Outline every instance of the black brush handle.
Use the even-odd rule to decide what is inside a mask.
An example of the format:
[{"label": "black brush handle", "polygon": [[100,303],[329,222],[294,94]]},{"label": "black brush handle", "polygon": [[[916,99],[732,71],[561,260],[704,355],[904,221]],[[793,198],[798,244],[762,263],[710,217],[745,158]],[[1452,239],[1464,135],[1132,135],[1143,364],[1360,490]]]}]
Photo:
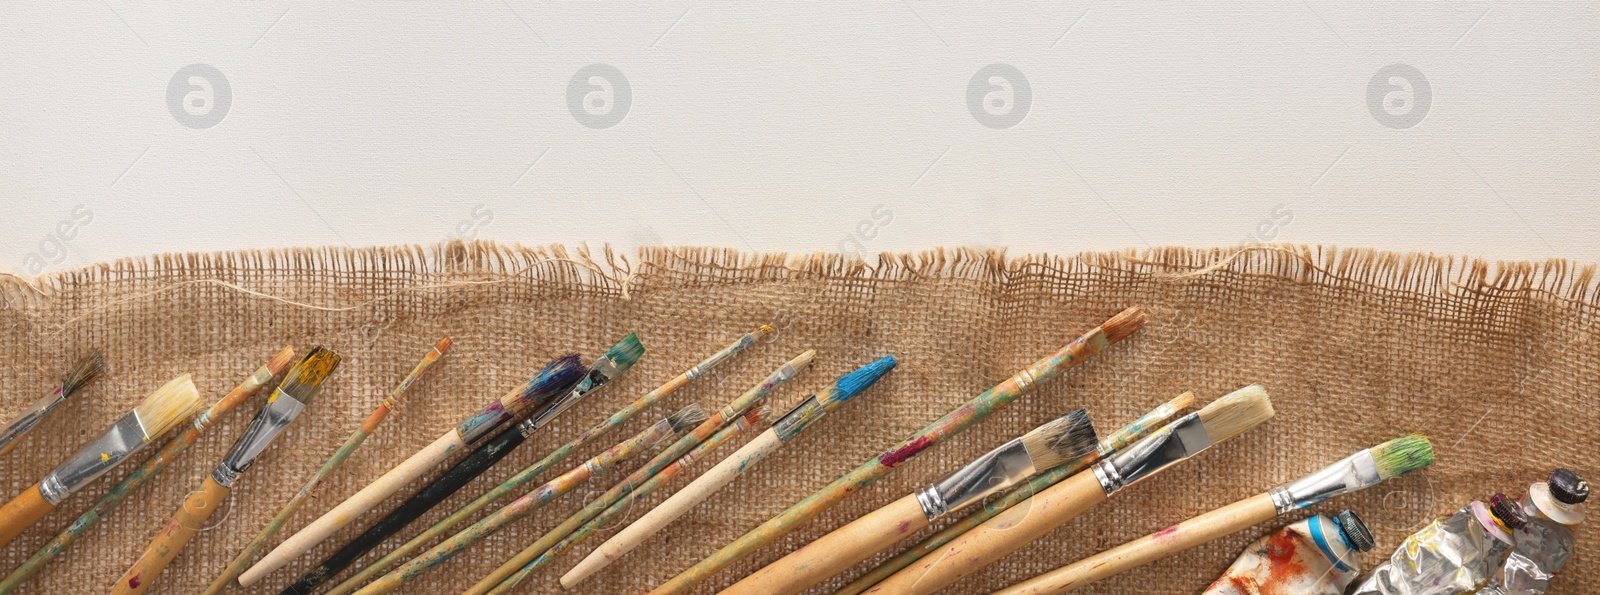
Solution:
[{"label": "black brush handle", "polygon": [[311,595],[318,587],[353,563],[366,553],[447,498],[507,455],[526,440],[525,428],[519,426],[503,433],[483,444],[464,459],[449,469],[408,500],[280,593],[280,595]]}]

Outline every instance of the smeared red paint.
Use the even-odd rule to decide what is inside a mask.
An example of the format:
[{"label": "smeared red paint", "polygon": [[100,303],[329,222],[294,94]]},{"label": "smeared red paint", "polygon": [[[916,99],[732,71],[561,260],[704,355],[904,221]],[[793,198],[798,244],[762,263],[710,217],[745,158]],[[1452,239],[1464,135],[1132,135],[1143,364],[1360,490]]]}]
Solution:
[{"label": "smeared red paint", "polygon": [[896,526],[896,534],[902,534],[908,532],[911,524],[909,520],[901,520]]},{"label": "smeared red paint", "polygon": [[1241,577],[1231,575],[1224,578],[1235,591],[1243,594],[1256,595],[1258,591],[1254,582]]},{"label": "smeared red paint", "polygon": [[141,583],[140,578],[137,574],[128,580],[129,588],[138,588]]},{"label": "smeared red paint", "polygon": [[1270,564],[1271,578],[1261,595],[1271,595],[1275,593],[1287,593],[1274,586],[1281,585],[1295,585],[1311,571],[1296,559],[1299,542],[1298,536],[1290,531],[1279,531],[1269,536],[1263,554]]},{"label": "smeared red paint", "polygon": [[902,447],[886,453],[879,458],[880,464],[892,468],[915,456],[927,448],[931,447],[935,442],[932,436],[925,435],[914,440]]},{"label": "smeared red paint", "polygon": [[1154,539],[1159,540],[1170,539],[1176,536],[1179,529],[1178,524],[1164,529],[1154,534]]}]

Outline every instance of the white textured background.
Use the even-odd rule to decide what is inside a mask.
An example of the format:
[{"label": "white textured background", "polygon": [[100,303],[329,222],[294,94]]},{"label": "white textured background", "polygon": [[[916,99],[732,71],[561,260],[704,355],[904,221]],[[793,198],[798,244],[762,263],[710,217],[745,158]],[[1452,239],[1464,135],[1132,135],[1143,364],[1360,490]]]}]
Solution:
[{"label": "white textured background", "polygon": [[[153,252],[339,244],[355,246],[478,237],[526,243],[707,244],[762,250],[897,250],[963,244],[1058,252],[1176,244],[1200,246],[1283,240],[1530,259],[1555,256],[1600,262],[1600,8],[1593,3],[1449,2],[1051,3],[576,3],[140,3],[90,1],[65,3],[0,2],[0,269],[27,274]],[[620,123],[586,128],[568,108],[568,85],[580,68],[596,63],[614,66],[633,93]],[[986,128],[968,107],[968,85],[981,68],[996,63],[1013,66],[1032,98],[1021,121],[1007,128]],[[1369,82],[1391,63],[1409,65],[1427,81],[1376,89],[1395,103],[1386,109],[1421,121],[1404,129],[1385,126],[1369,104]],[[214,82],[174,76],[193,63],[213,66],[232,91],[224,111]],[[200,129],[183,124],[208,115],[221,121]],[[991,110],[1019,114],[1017,99]],[[594,110],[618,115],[616,102]]]}]

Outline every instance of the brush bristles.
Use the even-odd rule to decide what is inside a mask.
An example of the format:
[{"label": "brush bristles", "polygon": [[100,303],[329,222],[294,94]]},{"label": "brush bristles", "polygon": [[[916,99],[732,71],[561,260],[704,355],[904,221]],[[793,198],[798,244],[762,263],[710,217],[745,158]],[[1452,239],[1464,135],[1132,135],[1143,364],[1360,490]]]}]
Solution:
[{"label": "brush bristles", "polygon": [[1080,409],[1042,425],[1023,436],[1021,441],[1035,469],[1042,471],[1091,453],[1097,449],[1099,441],[1089,416],[1085,410]]},{"label": "brush bristles", "polygon": [[1192,392],[1184,392],[1169,402],[1175,411],[1180,411],[1192,405],[1195,398]]},{"label": "brush bristles", "polygon": [[573,353],[562,357],[549,364],[537,375],[522,386],[502,397],[501,401],[506,410],[514,415],[519,415],[523,412],[550,399],[566,392],[586,374],[586,369],[578,354]]},{"label": "brush bristles", "polygon": [[1252,384],[1216,400],[1200,410],[1198,414],[1204,425],[1209,438],[1213,444],[1223,442],[1259,425],[1275,414],[1267,391],[1260,384]]},{"label": "brush bristles", "polygon": [[1141,328],[1145,323],[1147,318],[1142,308],[1135,306],[1122,311],[1100,326],[1110,343],[1116,343]]},{"label": "brush bristles", "polygon": [[605,357],[613,362],[618,369],[626,369],[638,361],[645,354],[646,350],[636,333],[631,333],[620,342],[607,351]]},{"label": "brush bristles", "polygon": [[62,381],[62,396],[70,396],[105,372],[105,365],[103,356],[100,352],[96,352],[79,362],[68,376]]},{"label": "brush bristles", "polygon": [[453,337],[447,336],[438,341],[433,348],[441,354],[447,353],[453,346]]},{"label": "brush bristles", "polygon": [[1369,449],[1377,467],[1380,478],[1386,480],[1429,466],[1434,462],[1434,450],[1429,440],[1421,434],[1411,434],[1384,443]]},{"label": "brush bristles", "polygon": [[670,415],[667,420],[674,433],[680,433],[698,426],[706,421],[709,417],[698,404],[691,404]]},{"label": "brush bristles", "polygon": [[839,378],[835,383],[833,390],[824,391],[819,397],[819,402],[824,408],[829,409],[848,401],[874,384],[885,375],[894,369],[897,364],[897,360],[893,355],[883,357]]},{"label": "brush bristles", "polygon": [[184,374],[173,379],[155,391],[134,409],[139,421],[145,430],[147,440],[160,436],[181,421],[192,415],[200,407],[200,398],[189,374]]},{"label": "brush bristles", "polygon": [[302,358],[285,376],[284,380],[280,383],[279,390],[298,401],[306,402],[316,395],[323,383],[339,365],[342,359],[339,355],[321,347],[315,347]]},{"label": "brush bristles", "polygon": [[281,370],[288,365],[293,360],[294,354],[294,350],[292,346],[286,346],[271,358],[265,366],[270,370]]}]

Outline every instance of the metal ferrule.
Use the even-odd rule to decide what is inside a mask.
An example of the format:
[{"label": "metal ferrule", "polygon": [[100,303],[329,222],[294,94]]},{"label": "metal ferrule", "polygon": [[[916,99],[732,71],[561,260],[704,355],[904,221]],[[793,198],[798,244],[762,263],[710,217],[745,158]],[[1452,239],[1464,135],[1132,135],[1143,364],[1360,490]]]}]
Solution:
[{"label": "metal ferrule", "polygon": [[585,377],[567,393],[539,412],[517,426],[517,430],[526,438],[568,408],[580,401],[591,392],[601,387],[619,375],[618,371],[613,361],[608,358],[603,357],[594,361]]},{"label": "metal ferrule", "polygon": [[1138,482],[1210,447],[1211,442],[1198,413],[1192,413],[1120,451],[1115,455],[1094,465],[1093,472],[1108,497],[1123,488]]},{"label": "metal ferrule", "polygon": [[773,425],[774,432],[782,442],[787,442],[811,423],[825,415],[827,411],[820,403],[816,395],[811,395],[777,420]]},{"label": "metal ferrule", "polygon": [[932,521],[964,507],[985,497],[1003,490],[1032,476],[1038,471],[1032,463],[1021,438],[1016,438],[985,454],[954,473],[937,482],[918,491],[916,497],[927,519]]},{"label": "metal ferrule", "polygon": [[136,412],[129,412],[97,439],[79,451],[53,471],[39,483],[40,490],[45,499],[54,505],[83,486],[107,472],[132,454],[148,444],[149,437]]},{"label": "metal ferrule", "polygon": [[39,399],[29,406],[26,411],[0,431],[0,450],[8,449],[12,442],[39,423],[47,414],[66,399],[63,388],[59,388]]},{"label": "metal ferrule", "polygon": [[1366,488],[1382,481],[1372,454],[1364,450],[1312,474],[1290,483],[1273,488],[1270,493],[1279,515],[1322,502],[1330,497]]},{"label": "metal ferrule", "polygon": [[212,477],[221,486],[230,487],[237,478],[306,407],[303,403],[281,391],[276,391],[271,400],[258,412],[245,432],[235,443],[231,451],[213,471]]}]

